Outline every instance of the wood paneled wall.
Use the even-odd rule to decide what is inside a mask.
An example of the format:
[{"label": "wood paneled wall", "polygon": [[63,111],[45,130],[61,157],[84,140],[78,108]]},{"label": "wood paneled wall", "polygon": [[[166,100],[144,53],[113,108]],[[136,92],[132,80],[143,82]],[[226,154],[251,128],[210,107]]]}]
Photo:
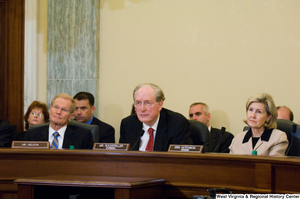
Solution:
[{"label": "wood paneled wall", "polygon": [[24,24],[25,0],[0,0],[0,70],[0,118],[9,120],[13,125],[17,125],[17,131],[19,132],[23,130],[23,102],[24,94],[23,96],[24,84]]}]

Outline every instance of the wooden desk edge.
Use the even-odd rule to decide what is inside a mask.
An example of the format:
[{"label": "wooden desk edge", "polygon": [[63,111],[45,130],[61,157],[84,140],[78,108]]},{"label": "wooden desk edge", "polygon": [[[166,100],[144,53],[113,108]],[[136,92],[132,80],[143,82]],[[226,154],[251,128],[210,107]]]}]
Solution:
[{"label": "wooden desk edge", "polygon": [[100,177],[90,176],[80,176],[56,175],[51,176],[46,176],[27,178],[16,179],[13,184],[22,185],[33,185],[56,186],[72,186],[77,187],[75,186],[86,187],[93,187],[114,188],[134,188],[151,186],[162,185],[165,183],[164,179],[146,178],[118,177],[98,176]]},{"label": "wooden desk edge", "polygon": [[164,152],[152,152],[130,151],[112,151],[106,150],[108,151],[96,150],[71,150],[67,149],[55,150],[48,150],[38,149],[34,150],[30,149],[18,149],[4,148],[0,148],[0,156],[9,154],[10,156],[23,154],[30,155],[37,155],[37,154],[41,155],[41,159],[43,154],[48,154],[46,155],[52,154],[58,156],[69,156],[71,152],[77,154],[75,155],[92,156],[94,157],[99,155],[104,156],[108,156],[112,157],[116,156],[129,157],[147,157],[151,158],[152,157],[165,159],[166,158],[172,158],[176,157],[176,159],[184,159],[186,158],[191,159],[195,159],[200,160],[198,159],[215,160],[227,160],[229,159],[233,161],[243,161],[246,159],[250,162],[256,162],[275,163],[273,162],[295,164],[300,165],[300,157],[284,156],[285,157],[267,156],[238,155],[225,153],[186,153]]},{"label": "wooden desk edge", "polygon": [[[10,180],[30,178],[34,176],[42,176],[51,174],[72,175],[82,175],[99,176],[103,175],[112,176],[132,176],[149,177],[165,179],[166,183],[163,187],[164,190],[171,190],[177,198],[179,192],[184,191],[188,196],[197,191],[207,192],[205,189],[215,187],[225,187],[236,192],[244,192],[253,193],[267,192],[280,193],[284,192],[288,193],[292,191],[299,193],[299,188],[294,184],[300,180],[300,157],[270,157],[223,154],[191,154],[159,152],[140,152],[136,151],[122,152],[108,151],[104,152],[88,150],[33,150],[11,149],[0,149],[0,162],[3,163],[0,170],[2,182],[1,184],[9,184],[15,182]],[[218,170],[210,169],[210,173],[217,179],[222,170],[225,162],[225,170],[231,171],[232,166],[243,171],[242,176],[248,176],[246,168],[253,174],[250,179],[249,183],[233,183],[229,175],[225,175],[225,180],[217,181],[213,181],[206,177],[206,173],[205,169],[212,166]],[[44,165],[52,164],[51,156],[56,156],[56,161],[64,170],[57,168],[55,172],[45,170]],[[207,181],[195,179],[191,173],[195,172],[197,168],[201,168],[200,177],[204,177]],[[187,172],[188,173],[180,176],[188,176],[189,179],[179,178],[175,172]],[[144,172],[143,169],[134,170],[145,166],[152,169],[151,172]],[[19,169],[20,165],[28,162],[27,168]],[[75,167],[88,169],[76,171]],[[296,180],[292,182],[286,179],[292,179]],[[162,171],[161,166],[167,169]],[[12,167],[6,167],[9,163]],[[186,170],[182,171],[181,166]],[[102,170],[98,170],[101,166]],[[217,171],[218,175],[214,175]]]}]

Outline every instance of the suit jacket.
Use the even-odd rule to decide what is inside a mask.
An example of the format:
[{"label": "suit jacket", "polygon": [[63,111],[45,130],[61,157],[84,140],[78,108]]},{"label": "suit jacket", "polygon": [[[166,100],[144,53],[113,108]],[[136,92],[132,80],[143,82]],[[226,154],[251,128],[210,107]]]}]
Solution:
[{"label": "suit jacket", "polygon": [[[153,151],[167,151],[170,144],[184,144],[188,145],[192,144],[190,128],[190,125],[187,119],[183,115],[174,112],[164,108],[160,112],[160,116],[157,128],[154,144]],[[130,146],[133,147],[132,150],[138,150],[139,148],[140,139],[143,126],[142,122],[140,122],[136,114],[128,116],[121,121],[120,134],[120,138],[119,143],[130,143]]]},{"label": "suit jacket", "polygon": [[[69,149],[69,145],[73,145],[75,149],[92,149],[94,143],[91,131],[84,128],[72,126],[67,126],[64,137],[63,142],[63,148]],[[46,126],[38,127],[27,131],[25,138],[26,141],[47,141],[49,140],[48,136],[49,132],[49,127],[48,125]]]},{"label": "suit jacket", "polygon": [[28,131],[22,131],[24,132],[17,133],[17,134],[13,136],[12,140],[15,141],[25,141],[25,136],[27,132]]},{"label": "suit jacket", "polygon": [[0,147],[10,147],[10,145],[11,147],[12,137],[14,133],[14,129],[10,122],[6,120],[0,120]]},{"label": "suit jacket", "polygon": [[[209,146],[210,148],[210,152],[227,153],[229,153],[229,147],[234,137],[231,133],[225,131],[222,137],[221,138],[221,143],[220,141],[221,131],[220,129],[214,128],[211,127],[210,138]],[[219,143],[219,141],[220,142],[220,146]]]},{"label": "suit jacket", "polygon": [[287,138],[286,133],[277,129],[267,129],[265,130],[256,144],[254,149],[253,149],[252,142],[252,130],[250,129],[247,131],[245,131],[239,134],[233,139],[231,144],[229,148],[230,149],[230,153],[237,154],[246,154],[251,155],[253,150],[254,150],[257,151],[257,155],[262,155],[267,156],[265,155],[280,156],[284,156],[286,150],[288,146],[288,142]]},{"label": "suit jacket", "polygon": [[98,125],[99,129],[99,143],[115,143],[115,129],[110,125],[101,121],[95,117],[94,117],[91,123],[93,125]]}]

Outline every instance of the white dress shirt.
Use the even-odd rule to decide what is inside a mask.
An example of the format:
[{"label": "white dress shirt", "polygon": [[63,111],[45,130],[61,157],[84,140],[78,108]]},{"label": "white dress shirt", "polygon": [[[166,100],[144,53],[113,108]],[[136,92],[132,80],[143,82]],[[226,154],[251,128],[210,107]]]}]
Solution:
[{"label": "white dress shirt", "polygon": [[55,131],[49,124],[49,133],[48,137],[50,144],[51,145],[54,139],[53,133],[56,132],[60,133],[59,134],[58,138],[57,136],[58,142],[58,149],[62,149],[63,144],[63,140],[64,136],[67,126],[67,125],[61,128],[57,131]]},{"label": "white dress shirt", "polygon": [[143,127],[144,133],[140,140],[139,151],[145,151],[149,140],[150,138],[150,136],[148,130],[149,128],[153,128],[154,129],[153,134],[153,141],[154,139],[153,147],[154,147],[156,132],[157,132],[157,128],[160,116],[161,115],[159,115],[156,121],[152,127],[148,126],[144,123],[143,122]]}]

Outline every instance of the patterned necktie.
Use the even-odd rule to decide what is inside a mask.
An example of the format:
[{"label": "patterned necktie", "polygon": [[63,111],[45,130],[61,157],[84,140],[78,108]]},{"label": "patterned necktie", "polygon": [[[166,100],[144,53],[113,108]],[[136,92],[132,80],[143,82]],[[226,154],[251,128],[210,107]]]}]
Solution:
[{"label": "patterned necktie", "polygon": [[147,143],[146,151],[153,151],[153,145],[154,141],[153,134],[154,129],[153,128],[149,128],[148,130],[150,138],[149,136],[149,138],[148,145]]},{"label": "patterned necktie", "polygon": [[51,149],[58,149],[59,144],[58,143],[58,139],[59,133],[58,132],[54,132],[53,134],[54,138],[52,144],[51,145]]}]

